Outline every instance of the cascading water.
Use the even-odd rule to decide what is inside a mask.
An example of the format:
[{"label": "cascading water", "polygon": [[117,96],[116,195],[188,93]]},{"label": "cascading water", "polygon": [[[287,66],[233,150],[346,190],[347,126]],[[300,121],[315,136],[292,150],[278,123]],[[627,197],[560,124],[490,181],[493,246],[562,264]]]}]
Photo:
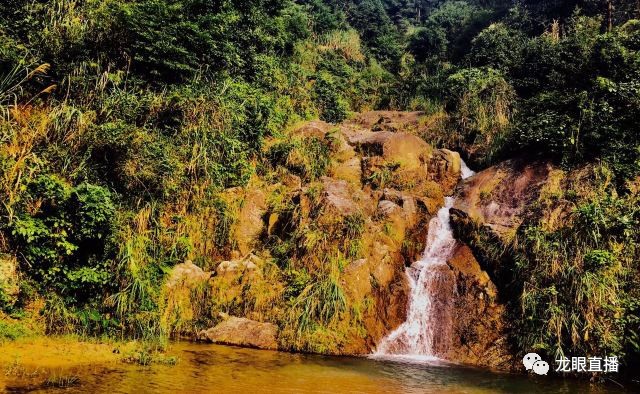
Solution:
[{"label": "cascading water", "polygon": [[[406,269],[410,290],[407,318],[405,322],[381,341],[374,356],[387,356],[391,355],[422,358],[440,358],[446,355],[452,338],[451,331],[453,324],[453,309],[456,292],[456,284],[454,275],[447,265],[447,261],[453,253],[456,243],[450,224],[449,210],[456,200],[452,197],[446,197],[444,206],[429,223],[427,242],[422,258]],[[476,174],[462,161],[461,176],[464,180]]]}]

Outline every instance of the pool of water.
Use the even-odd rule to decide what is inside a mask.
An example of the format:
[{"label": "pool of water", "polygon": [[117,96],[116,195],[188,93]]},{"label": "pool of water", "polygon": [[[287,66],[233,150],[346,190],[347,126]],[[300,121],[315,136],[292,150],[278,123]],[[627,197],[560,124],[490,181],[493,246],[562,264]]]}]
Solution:
[{"label": "pool of water", "polygon": [[170,352],[180,358],[175,366],[162,365],[142,366],[126,364],[93,365],[77,366],[67,370],[47,371],[53,375],[68,377],[73,376],[67,387],[59,388],[49,386],[32,378],[4,376],[0,377],[0,387],[4,392],[65,393],[207,393],[211,392],[242,393],[265,392],[300,393],[556,393],[610,393],[633,392],[613,386],[590,385],[585,382],[546,377],[494,373],[478,369],[445,364],[434,360],[375,359],[351,357],[336,357],[282,353],[213,345],[189,343],[174,343]]}]

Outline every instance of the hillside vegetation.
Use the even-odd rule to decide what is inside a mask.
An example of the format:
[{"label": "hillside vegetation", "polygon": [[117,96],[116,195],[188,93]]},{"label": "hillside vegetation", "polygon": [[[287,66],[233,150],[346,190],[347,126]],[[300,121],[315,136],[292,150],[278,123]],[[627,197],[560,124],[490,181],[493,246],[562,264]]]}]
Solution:
[{"label": "hillside vegetation", "polygon": [[[514,353],[523,354],[535,349],[548,355],[618,355],[631,370],[640,363],[640,130],[640,11],[636,2],[621,0],[510,1],[506,0],[286,0],[207,1],[203,0],[8,0],[0,8],[0,337],[10,338],[42,332],[143,339],[159,347],[167,337],[211,326],[222,312],[274,320],[284,332],[285,348],[333,353],[335,341],[361,337],[371,299],[355,306],[342,288],[344,265],[376,247],[361,243],[367,228],[361,215],[351,214],[332,224],[313,223],[322,177],[329,174],[338,151],[334,130],[314,139],[292,134],[302,121],[317,119],[336,125],[361,112],[378,109],[421,111],[414,133],[435,147],[459,151],[475,170],[512,158],[548,161],[567,171],[591,169],[586,179],[554,194],[532,212],[513,243],[506,247],[483,239],[476,242],[485,257],[507,261],[512,270],[503,277],[516,305],[510,309]],[[242,207],[236,192],[248,187],[266,189],[266,207],[275,217],[261,240],[261,258],[271,268],[262,288],[241,288],[239,297],[223,288],[187,294],[189,313],[183,314],[162,287],[173,267],[187,260],[206,270],[214,270],[218,262],[237,258],[238,243],[232,231]],[[387,162],[364,176],[373,191],[392,184],[399,164]],[[544,208],[569,201],[573,218],[556,227],[544,227]],[[288,196],[290,174],[299,178],[312,211],[301,213]],[[402,252],[408,260],[420,248],[404,244]]]}]

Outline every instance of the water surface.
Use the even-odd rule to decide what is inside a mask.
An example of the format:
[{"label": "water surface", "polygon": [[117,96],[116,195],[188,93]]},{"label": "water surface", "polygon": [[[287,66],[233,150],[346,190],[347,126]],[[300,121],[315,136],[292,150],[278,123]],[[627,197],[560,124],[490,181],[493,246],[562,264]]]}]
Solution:
[{"label": "water surface", "polygon": [[180,357],[176,366],[161,365],[143,366],[124,364],[93,365],[77,366],[69,369],[49,372],[61,376],[73,376],[78,379],[69,387],[63,388],[49,387],[33,378],[5,376],[0,377],[0,388],[7,392],[60,393],[215,393],[219,392],[232,393],[276,392],[281,393],[548,393],[610,393],[631,392],[608,386],[594,386],[575,380],[493,373],[483,370],[443,364],[426,359],[421,363],[351,357],[336,357],[282,353],[195,343],[174,343],[170,352]]}]

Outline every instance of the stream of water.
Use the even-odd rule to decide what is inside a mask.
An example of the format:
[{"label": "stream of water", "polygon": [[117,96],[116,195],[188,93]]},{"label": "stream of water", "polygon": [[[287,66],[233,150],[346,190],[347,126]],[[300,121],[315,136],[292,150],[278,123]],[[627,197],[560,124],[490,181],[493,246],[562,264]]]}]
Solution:
[{"label": "stream of water", "polygon": [[[374,356],[381,357],[399,357],[404,359],[425,360],[435,360],[447,354],[452,337],[451,332],[453,316],[452,312],[456,293],[456,285],[455,278],[447,263],[454,250],[456,243],[450,223],[449,211],[455,201],[454,197],[446,197],[444,205],[429,223],[426,245],[422,258],[406,269],[406,273],[410,288],[407,317],[406,321],[379,343]],[[465,179],[475,175],[462,160],[461,178]]]}]

